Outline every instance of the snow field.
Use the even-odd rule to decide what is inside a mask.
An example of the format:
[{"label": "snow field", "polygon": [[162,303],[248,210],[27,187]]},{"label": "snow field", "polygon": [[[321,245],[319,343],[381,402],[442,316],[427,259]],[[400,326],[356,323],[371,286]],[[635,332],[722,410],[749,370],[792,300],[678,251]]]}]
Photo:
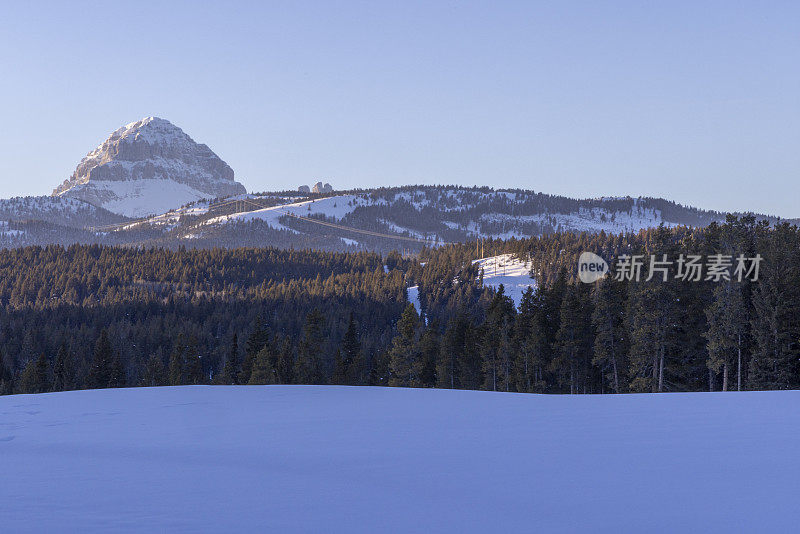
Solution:
[{"label": "snow field", "polygon": [[204,223],[208,225],[224,223],[232,221],[247,222],[254,220],[263,220],[274,228],[293,230],[281,224],[278,219],[288,214],[292,214],[306,217],[319,214],[340,219],[356,208],[359,197],[352,195],[340,195],[320,199],[304,201],[280,205],[252,211],[241,212],[212,218]]},{"label": "snow field", "polygon": [[0,397],[0,524],[5,532],[81,531],[271,532],[693,532],[793,531],[800,520],[797,494],[800,484],[800,456],[797,452],[800,392],[699,393],[607,396],[546,396],[465,391],[325,386],[197,386],[86,391]]}]

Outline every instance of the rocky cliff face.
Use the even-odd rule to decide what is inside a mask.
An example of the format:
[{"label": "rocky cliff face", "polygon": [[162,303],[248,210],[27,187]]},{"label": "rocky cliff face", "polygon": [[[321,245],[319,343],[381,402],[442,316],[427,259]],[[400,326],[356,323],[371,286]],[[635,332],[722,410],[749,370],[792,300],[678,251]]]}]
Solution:
[{"label": "rocky cliff face", "polygon": [[234,180],[234,171],[207,146],[195,142],[179,128],[166,120],[155,117],[149,117],[120,128],[81,161],[72,176],[53,191],[53,195],[77,198],[119,214],[136,217],[163,212],[201,198],[212,198],[246,193],[244,186]]}]

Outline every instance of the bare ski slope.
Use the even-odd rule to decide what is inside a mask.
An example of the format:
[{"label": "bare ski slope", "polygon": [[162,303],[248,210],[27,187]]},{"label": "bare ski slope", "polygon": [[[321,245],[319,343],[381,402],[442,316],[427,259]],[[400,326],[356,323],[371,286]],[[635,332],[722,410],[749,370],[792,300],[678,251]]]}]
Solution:
[{"label": "bare ski slope", "polygon": [[603,396],[547,396],[459,391],[301,386],[195,387],[106,390],[0,397],[0,529],[4,532],[246,532],[670,532],[793,531],[800,522],[799,392],[777,392]]}]

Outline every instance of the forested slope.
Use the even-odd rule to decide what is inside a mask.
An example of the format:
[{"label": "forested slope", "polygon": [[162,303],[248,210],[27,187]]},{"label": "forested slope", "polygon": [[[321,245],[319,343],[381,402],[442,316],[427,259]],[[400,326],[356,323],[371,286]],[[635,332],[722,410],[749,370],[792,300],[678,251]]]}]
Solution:
[{"label": "forested slope", "polygon": [[[317,383],[391,385],[517,391],[591,393],[643,391],[694,391],[714,389],[783,389],[800,387],[800,236],[796,227],[785,224],[776,226],[731,217],[723,226],[713,223],[704,229],[662,228],[621,235],[559,233],[539,238],[454,245],[425,250],[414,256],[263,249],[178,250],[87,246],[28,248],[0,251],[0,390],[5,393],[132,385],[228,383]],[[577,256],[588,250],[610,260],[613,272],[620,254],[663,255],[763,255],[759,279],[679,280],[676,263],[669,266],[669,280],[618,281],[611,277],[591,285],[575,281]],[[530,261],[539,290],[526,292],[518,308],[503,292],[484,287],[475,258],[508,252]],[[418,286],[422,319],[407,301],[406,287]]]}]

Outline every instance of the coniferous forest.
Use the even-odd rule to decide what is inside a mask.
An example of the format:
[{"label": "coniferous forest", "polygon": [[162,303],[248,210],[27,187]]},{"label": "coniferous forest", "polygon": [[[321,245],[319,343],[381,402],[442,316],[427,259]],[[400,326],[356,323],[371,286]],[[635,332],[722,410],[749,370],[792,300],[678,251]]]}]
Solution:
[{"label": "coniferous forest", "polygon": [[[93,388],[198,384],[342,384],[453,388],[546,393],[600,393],[777,389],[800,388],[800,234],[795,226],[732,217],[701,229],[662,227],[626,235],[556,233],[526,240],[476,242],[425,249],[413,256],[268,249],[169,250],[88,245],[32,247],[0,251],[0,394],[27,393]],[[759,280],[664,280],[617,281],[613,275],[614,258],[627,254],[762,255]],[[518,308],[502,289],[485,288],[475,258],[510,252],[530,262],[537,289],[526,292]],[[577,257],[586,250],[601,255],[612,263],[612,275],[590,285],[577,280]],[[422,318],[408,301],[406,288],[418,285]]]}]

